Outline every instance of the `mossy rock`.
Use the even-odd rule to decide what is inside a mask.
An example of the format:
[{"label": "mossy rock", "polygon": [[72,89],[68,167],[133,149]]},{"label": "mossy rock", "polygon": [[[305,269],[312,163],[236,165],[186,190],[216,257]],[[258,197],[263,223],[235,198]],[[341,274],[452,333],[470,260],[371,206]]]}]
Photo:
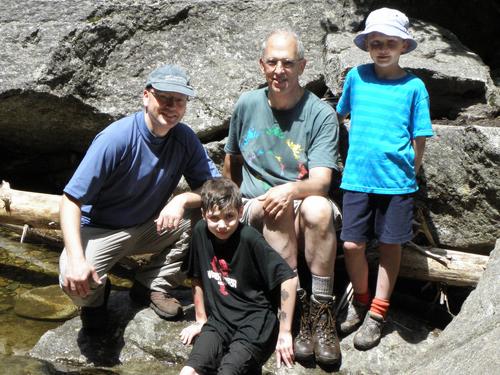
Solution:
[{"label": "mossy rock", "polygon": [[77,315],[78,309],[67,295],[64,294],[58,285],[51,285],[51,286],[36,288],[28,291],[20,295],[16,298],[14,310],[17,315],[28,318],[43,320],[55,320],[57,321],[69,319]]}]

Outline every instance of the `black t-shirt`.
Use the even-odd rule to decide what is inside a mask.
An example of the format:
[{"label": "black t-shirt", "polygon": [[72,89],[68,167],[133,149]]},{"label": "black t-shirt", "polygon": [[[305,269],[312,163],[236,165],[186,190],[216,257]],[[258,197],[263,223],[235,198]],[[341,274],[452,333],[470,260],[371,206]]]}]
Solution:
[{"label": "black t-shirt", "polygon": [[241,222],[234,234],[225,242],[221,242],[209,232],[205,221],[201,220],[194,228],[189,253],[184,262],[183,269],[187,271],[188,277],[200,279],[203,285],[205,306],[208,316],[208,320],[203,329],[216,330],[228,343],[238,340],[248,343],[250,350],[260,352],[262,348],[274,344],[278,327],[277,312],[279,293],[279,287],[282,282],[295,276],[292,270],[279,254],[269,245],[258,231]]}]

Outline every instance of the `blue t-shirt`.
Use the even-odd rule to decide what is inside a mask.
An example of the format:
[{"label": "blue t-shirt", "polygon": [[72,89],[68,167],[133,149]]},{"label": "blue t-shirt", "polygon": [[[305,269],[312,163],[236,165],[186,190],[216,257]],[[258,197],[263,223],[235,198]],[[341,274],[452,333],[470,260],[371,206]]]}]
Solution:
[{"label": "blue t-shirt", "polygon": [[263,194],[272,187],[289,182],[307,179],[311,168],[322,167],[337,169],[338,149],[338,122],[336,114],[332,107],[307,90],[299,101],[293,108],[286,110],[278,110],[271,108],[268,102],[268,87],[244,93],[237,102],[231,120],[228,139],[225,148],[227,154],[242,154],[244,161],[242,172],[243,178],[241,190],[244,197],[253,198]]},{"label": "blue t-shirt", "polygon": [[111,124],[96,136],[79,166],[63,191],[82,203],[82,225],[96,226],[110,228],[125,228],[141,224],[159,213],[176,187],[183,174],[192,190],[200,187],[206,180],[220,175],[197,136],[187,125],[180,123],[170,130],[165,137],[155,137],[147,128],[144,112],[138,112]]},{"label": "blue t-shirt", "polygon": [[337,112],[343,116],[351,114],[348,155],[342,178],[341,188],[354,191],[382,194],[403,194],[415,192],[418,188],[414,168],[414,152],[411,141],[417,137],[433,135],[429,111],[429,97],[424,84],[419,78],[410,73],[399,79],[393,80],[385,80],[377,78],[373,64],[365,64],[350,70],[346,78],[341,98],[337,106]]}]

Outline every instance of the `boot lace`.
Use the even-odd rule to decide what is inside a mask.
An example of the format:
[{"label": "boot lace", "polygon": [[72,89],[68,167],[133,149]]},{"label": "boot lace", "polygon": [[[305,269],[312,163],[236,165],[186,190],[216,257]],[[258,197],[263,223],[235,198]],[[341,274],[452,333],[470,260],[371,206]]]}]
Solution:
[{"label": "boot lace", "polygon": [[300,302],[302,306],[301,305],[300,322],[300,326],[299,331],[297,335],[297,339],[302,340],[310,340],[312,336],[311,331],[310,318],[309,320],[310,310],[310,306],[306,298],[301,298]]},{"label": "boot lace", "polygon": [[328,344],[334,344],[336,337],[335,324],[335,320],[332,313],[332,309],[331,304],[327,303],[316,302],[319,306],[316,307],[312,317],[313,327],[314,332],[321,343]]}]

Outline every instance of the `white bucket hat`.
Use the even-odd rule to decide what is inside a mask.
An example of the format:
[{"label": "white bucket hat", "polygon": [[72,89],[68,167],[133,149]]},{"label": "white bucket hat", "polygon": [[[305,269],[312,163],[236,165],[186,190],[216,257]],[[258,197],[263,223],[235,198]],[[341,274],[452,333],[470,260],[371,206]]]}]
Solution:
[{"label": "white bucket hat", "polygon": [[387,8],[380,8],[370,13],[366,19],[364,31],[360,33],[355,37],[354,42],[356,46],[365,51],[367,51],[365,42],[367,35],[373,32],[378,32],[385,35],[399,37],[408,41],[408,47],[404,54],[416,49],[417,43],[408,31],[409,25],[409,21],[406,15],[398,10]]}]

